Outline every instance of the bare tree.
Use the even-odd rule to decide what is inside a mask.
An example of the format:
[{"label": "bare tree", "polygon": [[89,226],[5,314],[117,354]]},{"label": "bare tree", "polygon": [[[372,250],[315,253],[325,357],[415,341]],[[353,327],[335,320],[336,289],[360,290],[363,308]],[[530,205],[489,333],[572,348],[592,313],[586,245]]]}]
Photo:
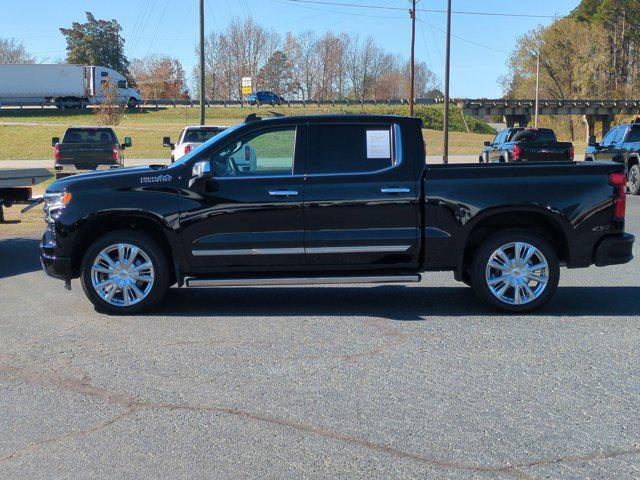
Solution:
[{"label": "bare tree", "polygon": [[141,59],[135,59],[131,62],[130,71],[134,79],[136,84],[140,90],[143,98],[188,98],[188,94],[186,90],[185,75],[182,65],[178,59],[168,57],[168,56],[149,55]]},{"label": "bare tree", "polygon": [[[253,78],[255,88],[266,88],[301,100],[348,98],[356,99],[406,97],[408,93],[409,74],[406,62],[401,56],[385,53],[371,36],[362,42],[358,36],[352,36],[347,33],[336,34],[328,32],[318,38],[314,32],[309,31],[296,35],[287,32],[283,43],[275,32],[259,25],[251,18],[233,20],[221,33],[210,32],[205,44],[206,78],[206,91],[209,98],[241,99],[241,77],[248,76]],[[437,77],[423,63],[416,65],[416,91],[419,96],[438,87]],[[194,84],[198,71],[194,68]]]},{"label": "bare tree", "polygon": [[6,39],[0,38],[0,64],[15,63],[35,63],[34,57],[28,53],[22,43],[14,39]]}]

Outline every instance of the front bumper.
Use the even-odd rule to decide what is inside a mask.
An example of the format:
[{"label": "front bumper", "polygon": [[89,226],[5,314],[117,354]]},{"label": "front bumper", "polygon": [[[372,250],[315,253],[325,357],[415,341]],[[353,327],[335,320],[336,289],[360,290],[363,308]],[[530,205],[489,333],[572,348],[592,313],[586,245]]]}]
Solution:
[{"label": "front bumper", "polygon": [[40,259],[43,270],[48,275],[55,278],[65,280],[69,280],[73,277],[72,272],[72,266],[71,259],[67,258],[60,258],[46,253],[45,249],[41,246],[40,253]]},{"label": "front bumper", "polygon": [[71,258],[60,256],[60,250],[56,242],[55,233],[48,227],[45,231],[40,244],[40,259],[43,270],[48,275],[57,279],[68,280],[74,277]]},{"label": "front bumper", "polygon": [[54,170],[56,174],[63,174],[68,175],[84,173],[114,169],[115,168],[120,168],[124,165],[116,164],[111,164],[97,165],[96,168],[79,168],[72,164],[54,164]]},{"label": "front bumper", "polygon": [[613,265],[624,264],[630,262],[633,258],[633,244],[636,238],[632,235],[624,232],[622,235],[608,236],[602,239],[595,249],[595,265],[599,267]]}]

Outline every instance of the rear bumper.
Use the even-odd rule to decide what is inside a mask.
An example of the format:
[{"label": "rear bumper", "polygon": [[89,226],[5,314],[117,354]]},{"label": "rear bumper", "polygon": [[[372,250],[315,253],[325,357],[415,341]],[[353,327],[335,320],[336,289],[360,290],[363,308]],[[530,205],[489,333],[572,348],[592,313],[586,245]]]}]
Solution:
[{"label": "rear bumper", "polygon": [[109,170],[115,168],[119,168],[123,166],[119,164],[111,164],[97,165],[95,169],[91,168],[79,168],[72,164],[54,164],[54,170],[56,174],[75,174],[91,172],[96,171]]},{"label": "rear bumper", "polygon": [[608,236],[602,239],[595,249],[595,265],[599,267],[613,265],[624,264],[630,262],[633,258],[633,244],[636,238],[632,235],[624,232],[622,235]]}]

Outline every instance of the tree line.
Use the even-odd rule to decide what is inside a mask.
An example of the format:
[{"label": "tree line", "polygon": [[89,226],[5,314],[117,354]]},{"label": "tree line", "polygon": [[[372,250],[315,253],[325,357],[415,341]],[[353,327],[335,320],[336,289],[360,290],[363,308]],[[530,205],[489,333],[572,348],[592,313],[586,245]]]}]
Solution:
[{"label": "tree line", "polygon": [[[242,97],[241,77],[251,77],[254,89],[271,91],[281,96],[302,100],[365,99],[409,98],[409,62],[401,56],[385,52],[371,36],[363,40],[357,35],[327,32],[319,36],[311,31],[298,34],[287,33],[283,38],[278,33],[259,24],[250,18],[234,19],[222,32],[210,32],[205,41],[205,89],[207,98],[238,99]],[[422,62],[417,62],[415,68],[415,96],[422,98],[443,96],[439,90],[439,78]],[[198,72],[196,67],[193,73],[193,85],[197,84]],[[199,45],[194,49],[199,55]]]},{"label": "tree line", "polygon": [[508,63],[509,74],[504,81],[505,96],[513,98],[533,98],[535,94],[536,58],[540,51],[540,91],[543,98],[560,99],[602,99],[637,98],[640,93],[640,31],[636,28],[640,21],[640,0],[582,0],[569,16],[555,20],[549,26],[536,28],[519,38]]},{"label": "tree line", "polygon": [[[289,33],[283,36],[249,18],[233,19],[223,31],[209,33],[205,43],[206,81],[206,97],[210,99],[241,99],[241,77],[252,77],[254,90],[269,90],[285,98],[304,100],[409,98],[409,62],[401,56],[385,52],[372,37],[362,39],[356,35],[329,32],[319,35],[310,31],[296,35]],[[189,98],[189,89],[197,96],[199,72],[195,67],[189,83],[180,60],[166,55],[149,55],[129,60],[125,53],[125,42],[120,24],[115,20],[96,19],[91,12],[86,12],[86,22],[73,22],[69,28],[59,28],[67,43],[66,63],[108,66],[126,75],[141,91],[143,98]],[[423,61],[415,64],[415,97],[420,98],[441,98],[438,78]],[[18,41],[0,39],[0,63],[23,63],[36,61]],[[199,55],[199,44],[194,48]]]}]

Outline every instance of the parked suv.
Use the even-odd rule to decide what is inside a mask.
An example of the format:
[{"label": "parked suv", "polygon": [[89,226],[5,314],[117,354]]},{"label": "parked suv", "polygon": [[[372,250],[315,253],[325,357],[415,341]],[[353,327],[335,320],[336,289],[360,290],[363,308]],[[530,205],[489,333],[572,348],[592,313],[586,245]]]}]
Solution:
[{"label": "parked suv", "polygon": [[640,194],[640,119],[636,119],[634,123],[618,125],[610,130],[604,137],[600,143],[595,142],[595,136],[590,136],[584,159],[588,161],[599,160],[610,160],[619,163],[624,164],[628,179],[628,186],[631,194],[636,195]]},{"label": "parked suv", "polygon": [[263,103],[275,105],[276,104],[280,105],[286,101],[283,97],[279,96],[272,92],[268,91],[258,91],[252,94],[251,94],[246,97],[247,102],[251,105],[255,105],[259,103]]}]

